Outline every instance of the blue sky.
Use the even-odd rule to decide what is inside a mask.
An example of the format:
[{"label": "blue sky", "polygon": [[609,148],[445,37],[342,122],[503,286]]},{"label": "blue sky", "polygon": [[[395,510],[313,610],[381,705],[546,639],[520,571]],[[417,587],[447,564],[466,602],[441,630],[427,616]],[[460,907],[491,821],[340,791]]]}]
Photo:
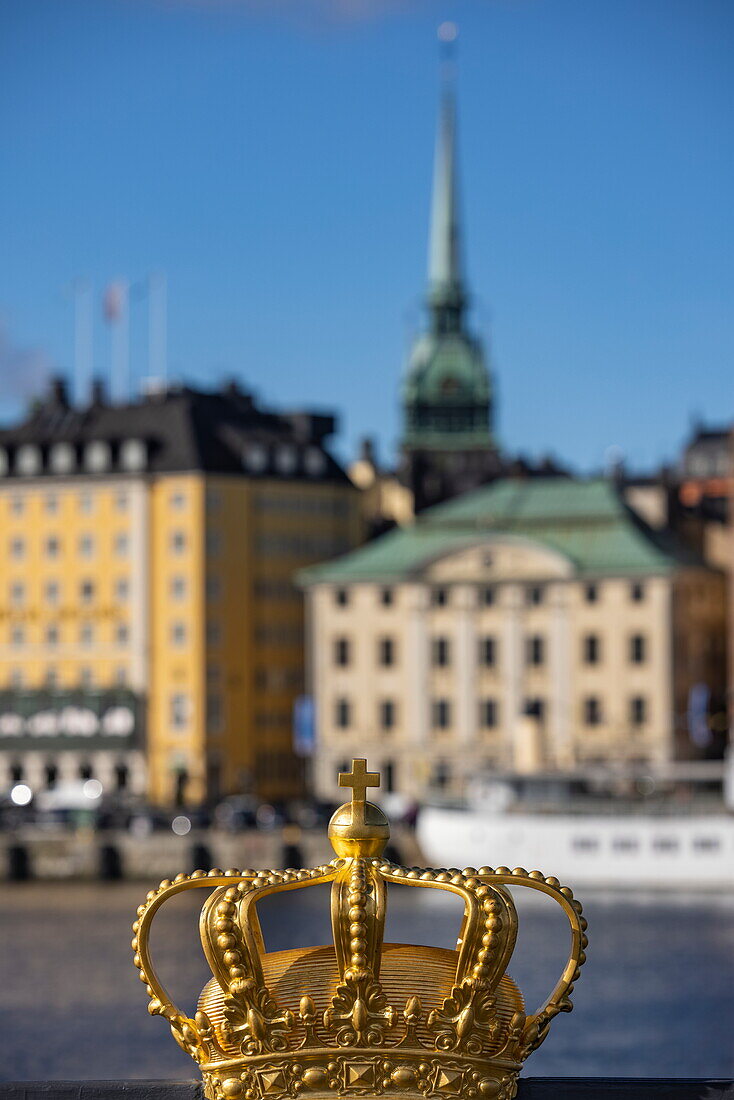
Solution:
[{"label": "blue sky", "polygon": [[[348,454],[361,434],[375,434],[388,458],[399,435],[398,385],[408,339],[421,320],[437,86],[436,26],[447,18],[459,24],[459,141],[468,273],[475,300],[474,321],[488,340],[497,381],[499,435],[508,449],[563,457],[585,471],[602,465],[607,447],[620,446],[636,468],[673,456],[696,414],[717,422],[734,419],[734,5],[725,0],[222,0],[5,0],[0,9],[0,242],[0,412],[7,418],[49,367],[72,367],[74,313],[64,290],[75,277],[91,278],[98,298],[109,279],[165,270],[169,288],[169,357],[173,376],[205,386],[237,374],[269,403],[335,408],[343,418],[338,450]],[[131,306],[133,372],[146,375],[146,305],[141,299]],[[95,355],[98,372],[109,371],[109,337],[97,309]]]}]

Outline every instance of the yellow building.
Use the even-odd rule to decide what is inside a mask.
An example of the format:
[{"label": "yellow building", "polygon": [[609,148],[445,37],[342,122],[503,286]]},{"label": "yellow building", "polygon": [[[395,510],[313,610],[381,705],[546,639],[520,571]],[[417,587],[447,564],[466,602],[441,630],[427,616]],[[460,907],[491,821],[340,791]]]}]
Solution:
[{"label": "yellow building", "polygon": [[640,771],[721,751],[726,673],[726,601],[724,576],[665,535],[651,530],[627,508],[610,481],[535,478],[528,480],[501,480],[425,512],[412,525],[395,530],[336,561],[304,571],[301,579],[308,591],[311,686],[315,700],[318,751],[313,774],[318,792],[326,794],[344,762],[361,750],[380,767],[387,788],[421,799],[435,794],[463,797],[472,778],[482,773],[577,775],[613,765]]},{"label": "yellow building", "polygon": [[77,778],[98,778],[106,789],[125,788],[162,803],[197,801],[248,788],[271,800],[292,796],[301,788],[301,765],[292,752],[292,709],[303,688],[303,599],[291,580],[296,569],[354,547],[359,534],[355,489],[324,446],[335,425],[332,417],[305,413],[279,414],[263,410],[235,385],[215,394],[170,387],[124,407],[107,404],[98,388],[89,408],[71,408],[58,381],[25,422],[0,432],[0,789],[22,779],[34,789]]}]

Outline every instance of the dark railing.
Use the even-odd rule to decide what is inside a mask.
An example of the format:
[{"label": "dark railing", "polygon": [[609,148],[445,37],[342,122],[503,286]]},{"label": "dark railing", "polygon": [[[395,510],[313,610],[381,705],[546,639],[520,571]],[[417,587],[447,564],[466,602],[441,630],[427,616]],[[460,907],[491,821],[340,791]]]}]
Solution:
[{"label": "dark railing", "polygon": [[[623,1078],[571,1078],[529,1078],[520,1082],[517,1100],[734,1100],[734,1080],[708,1079]],[[0,1100],[203,1100],[203,1091],[200,1082],[133,1081],[53,1081],[0,1084]]]}]

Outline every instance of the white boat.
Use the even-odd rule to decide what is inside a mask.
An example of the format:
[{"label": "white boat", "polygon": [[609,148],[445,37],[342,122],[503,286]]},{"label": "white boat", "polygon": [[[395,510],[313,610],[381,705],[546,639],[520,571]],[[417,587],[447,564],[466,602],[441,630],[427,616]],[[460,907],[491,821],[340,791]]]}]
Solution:
[{"label": "white boat", "polygon": [[483,866],[536,869],[572,885],[605,887],[635,885],[672,888],[734,888],[734,814],[727,807],[730,798],[689,795],[684,803],[676,801],[675,795],[654,800],[599,798],[557,797],[564,785],[555,780],[556,799],[531,802],[520,794],[521,780],[487,783],[464,807],[426,806],[419,815],[416,837],[427,860],[433,865],[446,867]]}]

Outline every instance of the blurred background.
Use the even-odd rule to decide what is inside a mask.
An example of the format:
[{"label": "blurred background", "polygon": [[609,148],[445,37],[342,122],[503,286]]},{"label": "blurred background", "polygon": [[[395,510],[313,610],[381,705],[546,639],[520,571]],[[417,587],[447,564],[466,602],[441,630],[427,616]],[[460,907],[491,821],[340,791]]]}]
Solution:
[{"label": "blurred background", "polygon": [[[157,880],[199,867],[313,866],[329,858],[326,825],[352,757],[368,757],[393,825],[390,858],[407,865],[540,867],[588,895],[591,948],[574,1012],[526,1067],[530,1074],[718,1076],[734,1073],[726,1032],[734,1018],[734,758],[729,750],[734,669],[734,387],[732,383],[734,15],[726,0],[600,0],[66,0],[9,0],[1,6],[0,343],[0,876],[3,880],[5,1028],[12,1038],[0,1079],[189,1076],[191,1064],[149,1017],[126,949],[135,906]],[[193,1006],[202,981],[193,905],[179,905],[159,946]],[[459,928],[440,900],[396,898],[394,935],[451,945]],[[514,970],[541,997],[536,954],[565,946],[542,905],[529,904]],[[271,945],[329,935],[318,902],[271,913]],[[40,1052],[32,1023],[42,979],[49,1039]]]}]

